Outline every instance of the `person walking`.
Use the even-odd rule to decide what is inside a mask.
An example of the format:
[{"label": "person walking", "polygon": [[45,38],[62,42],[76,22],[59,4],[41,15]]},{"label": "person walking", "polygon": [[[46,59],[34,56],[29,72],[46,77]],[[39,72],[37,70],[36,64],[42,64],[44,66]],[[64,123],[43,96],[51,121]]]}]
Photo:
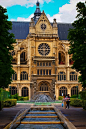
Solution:
[{"label": "person walking", "polygon": [[64,94],[63,98],[62,103],[63,101],[63,108],[66,109],[66,99]]},{"label": "person walking", "polygon": [[66,98],[66,102],[67,104],[66,108],[68,108],[69,110],[70,98],[69,93]]}]

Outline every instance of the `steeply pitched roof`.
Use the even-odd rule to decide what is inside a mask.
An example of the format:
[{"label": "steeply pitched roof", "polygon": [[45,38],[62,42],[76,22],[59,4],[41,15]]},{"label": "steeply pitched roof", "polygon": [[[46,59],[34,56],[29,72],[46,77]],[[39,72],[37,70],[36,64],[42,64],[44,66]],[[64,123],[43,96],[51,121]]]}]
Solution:
[{"label": "steeply pitched roof", "polygon": [[[12,25],[12,30],[8,31],[11,33],[14,33],[15,37],[15,39],[26,39],[26,38],[29,33],[29,22],[14,22],[13,20]],[[59,23],[57,24],[58,26],[58,31],[59,39],[62,40],[67,40],[68,32],[69,28],[73,28],[71,24],[67,23]],[[52,23],[51,24],[52,26]]]}]

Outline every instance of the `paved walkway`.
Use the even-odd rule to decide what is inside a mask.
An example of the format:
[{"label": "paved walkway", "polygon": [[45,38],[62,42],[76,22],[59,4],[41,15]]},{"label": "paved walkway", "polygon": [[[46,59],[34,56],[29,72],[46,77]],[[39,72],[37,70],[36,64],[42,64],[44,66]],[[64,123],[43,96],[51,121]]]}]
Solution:
[{"label": "paved walkway", "polygon": [[68,109],[63,109],[63,107],[61,107],[61,104],[57,104],[59,105],[55,105],[68,119],[69,121],[73,123],[74,126],[78,129],[86,129],[86,110],[83,110],[83,108],[76,107],[78,108],[70,106],[70,108]]},{"label": "paved walkway", "polygon": [[[58,103],[59,104],[55,104],[56,107],[60,110],[61,110],[61,111],[69,120],[70,121],[74,124],[77,129],[86,129],[86,110],[84,110],[81,108],[70,107],[70,109],[64,109],[60,106],[62,105]],[[27,107],[29,108],[30,106],[30,104],[17,104],[16,106],[9,108],[3,108],[2,112],[1,110],[0,113],[0,129],[2,129],[8,124],[12,121],[17,113],[18,111],[19,113],[19,109],[20,110]]]}]

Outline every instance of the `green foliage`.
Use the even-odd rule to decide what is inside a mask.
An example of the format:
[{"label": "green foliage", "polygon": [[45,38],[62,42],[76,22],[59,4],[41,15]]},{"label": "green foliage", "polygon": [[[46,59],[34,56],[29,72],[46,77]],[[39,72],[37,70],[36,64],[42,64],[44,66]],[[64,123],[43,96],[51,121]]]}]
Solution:
[{"label": "green foliage", "polygon": [[9,98],[9,92],[4,90],[5,89],[0,88],[0,101],[4,100],[8,98]]},{"label": "green foliage", "polygon": [[73,106],[78,107],[82,107],[83,103],[81,99],[70,98],[70,105]]},{"label": "green foliage", "polygon": [[29,100],[29,97],[27,96],[22,98],[24,99],[22,100]]},{"label": "green foliage", "polygon": [[11,66],[12,61],[12,57],[10,53],[11,49],[12,51],[13,49],[12,43],[15,43],[14,34],[8,32],[12,29],[12,23],[6,19],[8,19],[8,17],[5,13],[7,12],[7,10],[1,6],[0,7],[0,87],[8,87],[8,84],[12,83],[11,82],[11,77],[14,72],[12,68],[12,64]]},{"label": "green foliage", "polygon": [[63,100],[63,96],[59,96],[58,99],[59,100]]},{"label": "green foliage", "polygon": [[11,95],[12,100],[13,99],[17,99],[18,101],[18,96],[19,98],[18,94],[13,94],[15,95]]},{"label": "green foliage", "polygon": [[8,107],[15,106],[17,101],[16,99],[6,99],[8,100],[4,101],[4,107]]},{"label": "green foliage", "polygon": [[14,94],[16,95],[11,95],[11,99],[24,100],[29,100],[29,97],[28,96],[24,97],[22,96],[18,96],[18,94]]},{"label": "green foliage", "polygon": [[77,98],[77,95],[73,95],[69,98]]},{"label": "green foliage", "polygon": [[85,109],[86,111],[86,100],[84,100],[83,103],[83,109]]},{"label": "green foliage", "polygon": [[79,93],[82,100],[86,100],[86,91],[82,91]]},{"label": "green foliage", "polygon": [[70,47],[69,54],[73,54],[72,59],[74,62],[74,63],[72,67],[74,69],[76,69],[76,71],[80,72],[81,76],[79,78],[79,82],[81,82],[84,88],[85,86],[86,88],[86,71],[85,73],[86,69],[86,57],[85,59],[86,51],[86,3],[83,3],[79,2],[76,7],[77,7],[77,13],[78,11],[77,20],[72,23],[73,29],[71,29],[69,30],[68,39],[70,42]]}]

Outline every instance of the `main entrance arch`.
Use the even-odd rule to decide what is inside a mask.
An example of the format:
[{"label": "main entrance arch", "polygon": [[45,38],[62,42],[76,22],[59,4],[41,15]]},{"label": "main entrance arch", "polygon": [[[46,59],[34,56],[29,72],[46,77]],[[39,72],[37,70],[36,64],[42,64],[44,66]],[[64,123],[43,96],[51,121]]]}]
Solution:
[{"label": "main entrance arch", "polygon": [[38,85],[38,91],[39,93],[43,93],[50,96],[51,92],[50,87],[50,83],[46,81],[41,81]]}]

